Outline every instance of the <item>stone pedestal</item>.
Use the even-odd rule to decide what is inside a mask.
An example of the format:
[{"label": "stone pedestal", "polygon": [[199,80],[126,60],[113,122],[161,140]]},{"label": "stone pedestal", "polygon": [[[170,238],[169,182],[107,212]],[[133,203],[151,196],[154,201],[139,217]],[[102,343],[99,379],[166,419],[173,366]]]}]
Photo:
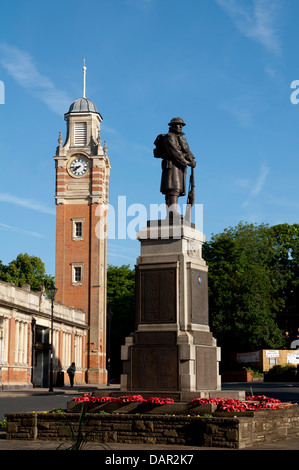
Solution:
[{"label": "stone pedestal", "polygon": [[214,392],[222,390],[219,372],[220,351],[210,331],[208,320],[208,268],[202,257],[202,245],[205,240],[204,235],[196,229],[192,224],[180,221],[172,224],[167,219],[163,221],[149,221],[146,226],[136,234],[141,244],[141,252],[136,264],[136,329],[126,340],[122,349],[123,373],[121,377],[121,392],[148,395],[175,397],[182,401],[198,397],[216,396]]}]

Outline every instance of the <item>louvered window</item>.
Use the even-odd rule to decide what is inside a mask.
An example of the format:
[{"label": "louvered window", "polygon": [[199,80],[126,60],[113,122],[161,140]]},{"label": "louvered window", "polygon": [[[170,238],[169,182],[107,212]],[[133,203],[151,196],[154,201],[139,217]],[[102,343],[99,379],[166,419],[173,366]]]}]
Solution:
[{"label": "louvered window", "polygon": [[85,146],[87,142],[87,126],[86,122],[77,122],[79,123],[75,123],[74,134],[74,142],[76,146]]}]

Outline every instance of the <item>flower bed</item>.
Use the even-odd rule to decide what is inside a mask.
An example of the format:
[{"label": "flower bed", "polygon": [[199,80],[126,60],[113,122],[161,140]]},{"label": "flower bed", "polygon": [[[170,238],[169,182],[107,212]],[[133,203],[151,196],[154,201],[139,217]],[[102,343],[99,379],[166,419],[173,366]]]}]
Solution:
[{"label": "flower bed", "polygon": [[136,402],[143,403],[148,403],[161,404],[161,405],[169,403],[174,403],[174,399],[168,398],[152,397],[148,399],[144,399],[141,395],[123,396],[119,397],[112,397],[108,396],[100,397],[94,396],[91,394],[85,394],[81,397],[73,398],[73,401],[81,402],[98,403],[106,403],[110,402],[121,403],[132,403]]},{"label": "flower bed", "polygon": [[[261,396],[248,396],[245,401],[228,398],[196,398],[191,401],[191,406],[199,406],[208,404],[217,406],[216,411],[237,412],[253,411],[265,409],[272,409],[291,408],[292,404],[288,403],[283,404],[280,400],[268,397],[263,395]],[[110,403],[112,402],[121,404],[130,403],[138,403],[162,405],[172,403],[174,403],[174,400],[170,398],[152,397],[146,399],[139,395],[114,397],[108,396],[96,396],[87,393],[80,397],[73,398],[73,401],[80,402],[86,402],[94,404],[97,403]]]},{"label": "flower bed", "polygon": [[[238,400],[234,399],[194,399],[191,403],[198,406],[204,404],[213,404],[217,405],[217,411],[237,412],[254,411],[264,409],[280,409],[283,405],[281,401],[277,399],[271,398],[264,396],[248,396],[245,401]],[[286,406],[291,407],[291,404],[286,404]]]}]

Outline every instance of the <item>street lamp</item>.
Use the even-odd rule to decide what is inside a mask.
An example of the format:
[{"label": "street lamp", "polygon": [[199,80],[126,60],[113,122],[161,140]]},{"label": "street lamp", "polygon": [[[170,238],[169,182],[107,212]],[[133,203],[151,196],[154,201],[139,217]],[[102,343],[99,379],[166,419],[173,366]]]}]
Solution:
[{"label": "street lamp", "polygon": [[58,289],[53,285],[48,289],[51,302],[51,331],[50,352],[50,383],[49,392],[53,392],[53,327],[54,307],[54,302],[56,294]]},{"label": "street lamp", "polygon": [[111,329],[111,325],[113,314],[113,313],[110,308],[109,308],[107,312],[108,326],[108,332],[107,351],[107,384],[109,387],[110,383],[110,366],[111,368],[110,359],[110,339]]}]

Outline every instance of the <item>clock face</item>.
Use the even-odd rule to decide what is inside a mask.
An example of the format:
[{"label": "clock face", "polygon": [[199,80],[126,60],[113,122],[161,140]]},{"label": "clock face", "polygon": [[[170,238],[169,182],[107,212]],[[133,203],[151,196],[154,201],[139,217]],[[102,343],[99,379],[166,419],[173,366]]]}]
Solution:
[{"label": "clock face", "polygon": [[87,172],[88,168],[88,163],[86,159],[83,157],[79,156],[73,160],[72,161],[70,165],[70,171],[73,175],[78,176],[82,176]]}]

